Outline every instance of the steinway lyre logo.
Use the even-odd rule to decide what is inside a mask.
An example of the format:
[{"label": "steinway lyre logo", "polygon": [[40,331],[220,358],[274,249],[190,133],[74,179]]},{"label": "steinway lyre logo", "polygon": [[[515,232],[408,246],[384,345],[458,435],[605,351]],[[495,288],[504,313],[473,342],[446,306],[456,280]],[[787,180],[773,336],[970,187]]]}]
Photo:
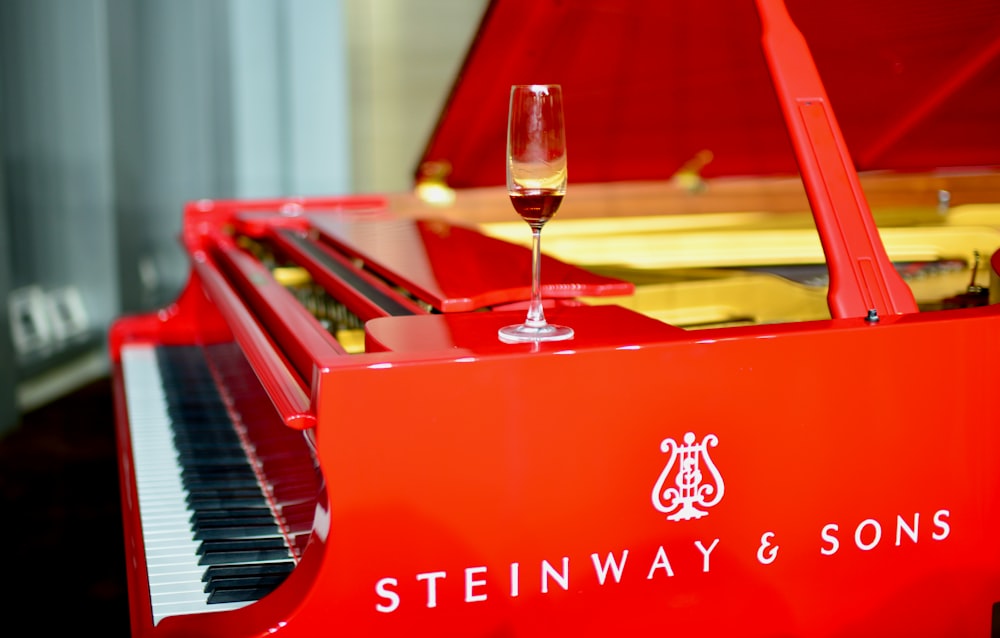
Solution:
[{"label": "steinway lyre logo", "polygon": [[700,443],[695,443],[695,434],[687,431],[680,446],[673,438],[665,438],[660,445],[661,452],[671,454],[652,491],[652,504],[659,511],[668,515],[667,520],[678,521],[701,518],[709,513],[702,508],[709,508],[717,504],[724,495],[724,482],[708,452],[708,446],[715,447],[718,443],[718,437],[713,434],[706,435]]}]

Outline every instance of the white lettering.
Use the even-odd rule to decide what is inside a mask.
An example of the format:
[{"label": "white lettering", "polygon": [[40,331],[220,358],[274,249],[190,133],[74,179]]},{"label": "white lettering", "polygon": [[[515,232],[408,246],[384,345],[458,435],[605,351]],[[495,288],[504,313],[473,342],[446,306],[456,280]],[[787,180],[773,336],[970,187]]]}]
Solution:
[{"label": "white lettering", "polygon": [[486,573],[487,569],[484,565],[479,567],[474,567],[466,568],[465,573],[465,602],[472,602],[485,601],[487,598],[487,594],[473,594],[473,588],[487,584],[485,580],[475,580],[473,575]]},{"label": "white lettering", "polygon": [[769,564],[773,563],[780,547],[770,541],[775,536],[774,532],[765,532],[761,537],[757,555],[758,561],[762,564]]},{"label": "white lettering", "polygon": [[438,572],[431,572],[418,574],[415,579],[418,581],[426,580],[428,584],[427,587],[427,601],[426,605],[428,608],[432,608],[436,607],[437,603],[436,580],[440,578],[444,578],[446,576],[446,572],[440,571]]},{"label": "white lettering", "polygon": [[591,556],[600,585],[604,585],[607,575],[609,569],[611,569],[615,582],[619,583],[628,555],[627,549],[622,552],[621,563],[616,562],[613,554],[609,552],[603,565],[600,562],[599,555],[594,552]]},{"label": "white lettering", "polygon": [[564,590],[568,590],[568,573],[569,561],[568,557],[562,557],[562,572],[557,572],[547,560],[542,560],[542,580],[541,585],[543,594],[548,592],[548,582],[550,577],[556,581]]},{"label": "white lettering", "polygon": [[[882,532],[881,525],[875,519],[866,519],[857,526],[855,533],[855,542],[859,549],[866,551],[873,549],[880,541]],[[874,536],[872,542],[867,544],[862,542],[862,533],[864,528],[870,526],[874,529]]]},{"label": "white lettering", "polygon": [[668,576],[673,577],[674,573],[664,549],[661,545],[657,552],[656,556],[647,576],[647,580],[652,580],[654,573],[657,569],[663,568]]},{"label": "white lettering", "polygon": [[695,546],[700,550],[703,555],[703,572],[708,573],[710,570],[710,555],[719,542],[719,538],[715,538],[710,546],[706,551],[706,549],[700,540],[695,541]]},{"label": "white lettering", "polygon": [[[855,545],[862,551],[870,551],[880,544],[883,532],[883,526],[879,521],[873,518],[866,518],[855,527],[854,538]],[[899,547],[904,543],[904,539],[908,539],[914,543],[919,542],[921,512],[914,512],[911,519],[901,514],[896,514],[895,529],[895,546]],[[826,544],[819,549],[823,555],[830,555],[837,553],[840,547],[840,542],[837,536],[840,527],[836,524],[830,523],[822,527],[821,538]],[[950,510],[942,509],[935,512],[933,516],[935,530],[931,535],[934,540],[942,540],[948,537],[950,533],[950,525],[948,521]]]},{"label": "white lettering", "polygon": [[[608,584],[622,581],[630,550],[622,549],[617,552],[591,553],[590,557],[598,585],[602,587]],[[464,568],[464,598],[445,601],[471,603],[487,601],[489,592],[489,582],[503,578],[489,575],[490,568],[495,572],[500,566],[479,565]],[[540,560],[540,578],[541,594],[548,594],[550,589],[569,590],[569,556],[563,556],[560,563],[551,563],[547,560]],[[927,535],[926,513],[895,514],[895,546],[919,543],[921,534],[921,518],[925,519],[923,535]],[[398,611],[402,603],[398,578],[386,577],[376,581],[374,587],[376,598],[374,606],[377,613],[392,613]],[[879,546],[883,536],[884,526],[877,518],[866,518],[856,525],[852,540],[859,551],[868,552]],[[450,588],[441,589],[441,583],[447,576],[446,570],[419,573],[415,574],[416,582],[426,582],[426,608],[436,608],[439,604],[439,596],[448,594]],[[756,556],[759,564],[768,565],[776,562],[781,547],[775,542],[776,532],[768,531],[761,534]],[[841,546],[839,523],[828,523],[821,528],[820,554],[830,556],[839,553]],[[933,513],[930,534],[933,540],[942,541],[951,535],[950,509],[939,509]],[[657,549],[646,576],[647,580],[653,580],[661,570],[666,577],[672,578],[676,575],[663,545]],[[700,539],[693,541],[695,548],[702,554],[702,573],[711,572],[711,557],[720,544],[721,538],[716,537],[707,545]],[[520,596],[520,562],[509,562],[509,596],[515,598]]]},{"label": "white lettering", "polygon": [[942,540],[948,537],[950,533],[950,525],[945,521],[950,515],[950,511],[945,509],[936,511],[933,519],[936,527],[941,531],[932,533],[932,538],[935,540]]},{"label": "white lettering", "polygon": [[915,544],[918,540],[919,513],[914,513],[913,518],[913,527],[908,526],[902,515],[897,515],[896,538],[895,545],[900,547],[902,535],[901,533],[905,531],[906,534]]},{"label": "white lettering", "polygon": [[825,541],[830,544],[830,547],[821,547],[821,553],[825,555],[834,555],[839,549],[839,539],[832,534],[840,530],[837,524],[831,523],[823,526],[821,533],[821,538]]},{"label": "white lettering", "polygon": [[382,613],[389,613],[393,612],[399,607],[400,599],[398,593],[388,588],[398,586],[398,581],[394,578],[383,578],[378,581],[375,588],[378,596],[386,600],[386,604],[380,603],[376,604],[376,610]]}]

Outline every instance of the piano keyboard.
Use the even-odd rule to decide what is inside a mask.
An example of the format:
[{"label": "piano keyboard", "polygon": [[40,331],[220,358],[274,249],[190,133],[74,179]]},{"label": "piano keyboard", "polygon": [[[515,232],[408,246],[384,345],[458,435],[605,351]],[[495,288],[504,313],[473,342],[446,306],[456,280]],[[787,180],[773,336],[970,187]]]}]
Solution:
[{"label": "piano keyboard", "polygon": [[294,568],[296,552],[280,528],[218,390],[202,348],[194,346],[129,345],[122,348],[121,358],[154,624],[166,616],[236,609],[250,604],[275,589]]}]

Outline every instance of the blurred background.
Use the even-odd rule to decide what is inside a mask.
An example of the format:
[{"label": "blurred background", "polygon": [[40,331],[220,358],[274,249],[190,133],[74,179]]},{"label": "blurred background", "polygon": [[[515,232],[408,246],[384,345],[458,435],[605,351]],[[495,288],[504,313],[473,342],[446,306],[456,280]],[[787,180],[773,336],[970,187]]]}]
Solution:
[{"label": "blurred background", "polygon": [[0,436],[15,427],[20,416],[108,372],[103,339],[110,321],[120,315],[170,303],[187,277],[187,261],[177,242],[184,202],[194,199],[387,192],[411,189],[413,172],[483,12],[486,0],[1,0],[0,13],[0,297],[5,306],[0,323]]},{"label": "blurred background", "polygon": [[31,618],[32,628],[44,634],[90,628],[105,636],[128,635],[127,591],[106,334],[116,316],[163,307],[174,299],[188,276],[188,262],[177,241],[184,202],[205,198],[264,197],[406,191],[413,187],[412,175],[485,8],[485,0],[0,0],[0,472],[1,542],[13,549],[4,569],[13,578],[0,606],[11,616],[45,601],[49,613]]}]

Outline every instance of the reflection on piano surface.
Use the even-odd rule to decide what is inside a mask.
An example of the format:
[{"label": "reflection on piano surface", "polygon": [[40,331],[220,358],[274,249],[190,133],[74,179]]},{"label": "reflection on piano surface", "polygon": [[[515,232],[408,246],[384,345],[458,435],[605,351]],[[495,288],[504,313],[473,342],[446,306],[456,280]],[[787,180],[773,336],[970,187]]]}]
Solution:
[{"label": "reflection on piano surface", "polygon": [[[110,332],[133,634],[140,636],[534,636],[565,635],[844,636],[986,636],[1000,633],[1000,470],[995,461],[1000,435],[986,401],[1000,353],[1000,176],[996,172],[995,122],[985,123],[975,144],[958,124],[950,98],[972,89],[980,104],[1000,104],[996,79],[996,6],[971,0],[949,4],[941,42],[985,43],[980,51],[958,50],[962,80],[915,99],[901,72],[899,92],[915,100],[898,125],[880,132],[848,105],[843,131],[861,144],[860,175],[853,171],[825,93],[780,2],[733,3],[501,0],[491,5],[425,157],[420,194],[448,189],[448,197],[423,199],[415,194],[190,202],[181,235],[192,268],[177,302],[155,312],[120,318]],[[610,126],[603,95],[567,111],[573,174],[602,174],[594,163],[614,163],[618,147],[638,144],[648,155],[607,184],[581,178],[548,228],[542,274],[547,318],[573,326],[577,337],[566,343],[510,345],[496,340],[497,327],[520,320],[529,292],[527,232],[509,210],[501,168],[504,101],[492,102],[529,68],[544,68],[572,94],[586,95],[586,74],[611,73],[646,87],[645,104],[621,106],[630,116]],[[712,53],[719,39],[765,43],[734,75],[774,80],[778,105],[749,88],[740,131],[716,108],[734,101],[691,95],[691,114],[708,102],[728,125],[703,134],[712,144],[672,147],[650,114],[696,82],[672,57],[659,77],[646,65],[633,78],[620,55],[658,64],[654,26],[675,34],[679,18],[702,20],[682,43],[708,55],[706,73],[717,79],[734,57]],[[917,47],[888,2],[822,6],[788,1],[836,86],[845,81],[818,26],[853,11],[881,39],[876,50],[926,71],[947,64]],[[555,22],[566,25],[530,55],[507,57],[514,39]],[[603,64],[581,64],[595,53],[571,45],[597,27]],[[885,87],[859,73],[859,87],[879,94]],[[780,176],[790,162],[801,165],[801,179]],[[686,141],[700,133],[663,124]],[[927,27],[907,3],[915,33]],[[636,53],[613,49],[635,40]]]},{"label": "reflection on piano surface", "polygon": [[[808,213],[774,211],[564,220],[551,233],[546,252],[594,271],[627,279],[637,285],[637,294],[624,299],[586,299],[587,303],[615,302],[686,328],[726,325],[812,320],[831,317],[826,301],[829,280],[821,245]],[[955,207],[916,207],[873,212],[888,254],[923,310],[942,309],[947,299],[975,284],[988,289],[990,278],[983,259],[1000,247],[1000,206],[993,204],[971,204]],[[483,224],[484,232],[524,245],[524,237],[515,223],[504,221]],[[937,193],[925,192],[925,203],[933,203]]]}]

